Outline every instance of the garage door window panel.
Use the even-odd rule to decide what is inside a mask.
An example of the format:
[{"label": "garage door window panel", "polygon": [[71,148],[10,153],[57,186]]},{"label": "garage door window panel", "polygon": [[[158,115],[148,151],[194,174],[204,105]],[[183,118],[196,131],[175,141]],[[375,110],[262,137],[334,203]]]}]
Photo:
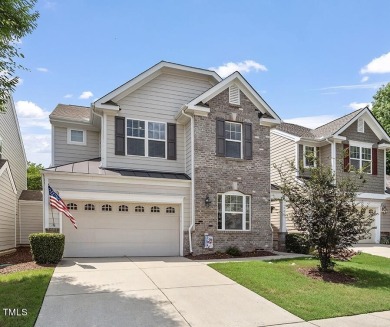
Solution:
[{"label": "garage door window panel", "polygon": [[102,206],[102,211],[107,212],[111,212],[112,210],[112,206],[108,204],[106,204]]},{"label": "garage door window panel", "polygon": [[95,205],[93,204],[85,204],[84,209],[86,211],[94,211],[95,209]]},{"label": "garage door window panel", "polygon": [[151,207],[151,213],[160,213],[160,208],[158,206],[155,206]]},{"label": "garage door window panel", "polygon": [[135,208],[135,212],[139,213],[143,213],[145,210],[143,206],[136,206]]},{"label": "garage door window panel", "polygon": [[67,204],[67,206],[68,210],[72,210],[77,211],[78,207],[77,208],[77,204],[73,203],[71,203]]},{"label": "garage door window panel", "polygon": [[127,205],[121,205],[118,207],[118,211],[121,212],[128,212],[129,210]]},{"label": "garage door window panel", "polygon": [[167,207],[166,209],[166,213],[175,213],[175,208],[171,207]]}]

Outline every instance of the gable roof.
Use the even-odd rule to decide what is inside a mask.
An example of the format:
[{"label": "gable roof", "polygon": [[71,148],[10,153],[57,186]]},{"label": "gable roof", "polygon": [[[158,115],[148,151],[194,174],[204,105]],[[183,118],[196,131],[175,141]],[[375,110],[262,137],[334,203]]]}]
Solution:
[{"label": "gable roof", "polygon": [[0,176],[6,171],[7,171],[8,177],[9,180],[14,193],[17,194],[17,190],[13,176],[11,170],[9,166],[9,161],[5,159],[0,159]]},{"label": "gable roof", "polygon": [[68,120],[87,123],[90,121],[91,115],[91,108],[89,107],[73,105],[58,104],[54,110],[49,116],[50,119],[54,119],[55,120],[57,119],[62,120]]},{"label": "gable roof", "polygon": [[221,81],[221,78],[215,71],[178,64],[165,61],[162,61],[148,69],[127,82],[123,84],[107,94],[95,101],[94,104],[96,107],[107,108],[108,105],[115,109],[119,110],[119,106],[114,103],[110,103],[114,98],[127,95],[148,82],[160,74],[165,70],[168,71],[179,71],[192,73],[201,75],[210,79],[213,83],[217,83]]},{"label": "gable roof", "polygon": [[364,108],[355,111],[351,113],[336,119],[313,130],[312,131],[313,135],[316,137],[325,137],[330,136],[335,134],[343,127],[358,115],[363,112]]},{"label": "gable roof", "polygon": [[[276,127],[276,129],[289,134],[295,136],[303,138],[316,140],[328,138],[334,136],[338,136],[356,120],[364,115],[366,115],[371,118],[370,121],[366,121],[374,131],[377,135],[380,140],[382,140],[381,143],[385,143],[390,142],[390,138],[389,136],[374,116],[369,108],[365,107],[357,110],[349,114],[345,115],[330,122],[314,129],[311,129],[300,125],[287,123],[283,123]],[[380,138],[378,134],[380,134]]]},{"label": "gable roof", "polygon": [[261,113],[266,114],[279,123],[280,122],[280,118],[250,84],[246,80],[240,73],[236,71],[232,74],[202,94],[190,101],[187,105],[189,108],[198,106],[207,102],[214,97],[226,89],[232,84],[236,84],[239,88],[252,102],[260,111]]}]

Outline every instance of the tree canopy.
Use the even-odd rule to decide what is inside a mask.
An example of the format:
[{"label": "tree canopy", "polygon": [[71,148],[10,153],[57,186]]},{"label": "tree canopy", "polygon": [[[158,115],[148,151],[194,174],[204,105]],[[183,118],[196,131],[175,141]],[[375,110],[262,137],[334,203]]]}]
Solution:
[{"label": "tree canopy", "polygon": [[28,163],[27,174],[27,189],[30,190],[42,190],[42,183],[40,170],[44,169],[44,166],[41,164],[37,164],[29,161]]},{"label": "tree canopy", "polygon": [[308,242],[317,252],[320,263],[320,270],[325,271],[333,270],[332,256],[336,255],[356,243],[361,239],[368,237],[375,212],[369,211],[367,206],[356,200],[356,194],[364,180],[363,173],[352,171],[346,176],[337,179],[336,184],[335,176],[331,168],[320,163],[314,158],[316,165],[312,168],[306,169],[300,168],[300,176],[304,175],[309,177],[296,178],[296,165],[290,161],[288,170],[274,166],[278,171],[282,182],[279,189],[287,200],[288,206],[291,210],[290,216],[295,226],[306,238]]},{"label": "tree canopy", "polygon": [[[372,110],[373,114],[380,123],[387,133],[390,135],[390,83],[381,87],[373,97],[373,105]],[[387,152],[386,173],[390,175],[390,152]]]},{"label": "tree canopy", "polygon": [[19,80],[15,75],[17,69],[24,69],[26,68],[17,62],[24,57],[19,45],[22,38],[33,31],[38,26],[36,22],[40,14],[33,10],[36,0],[1,0],[0,3],[0,112],[4,111],[10,94],[13,92]]}]

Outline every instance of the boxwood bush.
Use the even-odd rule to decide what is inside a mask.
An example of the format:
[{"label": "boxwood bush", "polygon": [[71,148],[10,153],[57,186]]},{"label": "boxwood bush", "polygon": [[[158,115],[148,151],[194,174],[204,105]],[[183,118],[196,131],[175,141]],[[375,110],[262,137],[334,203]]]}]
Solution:
[{"label": "boxwood bush", "polygon": [[34,261],[41,264],[53,263],[55,264],[59,262],[62,258],[64,250],[65,238],[64,234],[54,233],[34,233],[29,235],[29,239],[32,253]]},{"label": "boxwood bush", "polygon": [[310,248],[310,246],[307,240],[303,234],[297,233],[286,234],[286,248],[287,252],[290,252],[302,254],[309,254]]}]

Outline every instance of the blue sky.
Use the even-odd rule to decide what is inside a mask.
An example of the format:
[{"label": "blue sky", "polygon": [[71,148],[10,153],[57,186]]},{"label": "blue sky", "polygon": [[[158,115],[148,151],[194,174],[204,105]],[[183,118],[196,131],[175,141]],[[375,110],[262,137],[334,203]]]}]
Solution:
[{"label": "blue sky", "polygon": [[36,5],[40,15],[37,29],[21,41],[20,46],[26,58],[23,63],[31,71],[20,71],[22,81],[14,94],[28,159],[46,165],[50,165],[50,127],[48,115],[58,103],[88,105],[93,101],[160,61],[164,60],[202,68],[214,67],[219,72],[228,73],[237,68],[279,115],[282,119],[310,126],[317,126],[369,103],[379,86],[390,81],[390,1],[369,0],[319,1],[306,0],[212,1],[199,0],[177,1],[108,1],[76,0],[52,1],[42,0]]}]

